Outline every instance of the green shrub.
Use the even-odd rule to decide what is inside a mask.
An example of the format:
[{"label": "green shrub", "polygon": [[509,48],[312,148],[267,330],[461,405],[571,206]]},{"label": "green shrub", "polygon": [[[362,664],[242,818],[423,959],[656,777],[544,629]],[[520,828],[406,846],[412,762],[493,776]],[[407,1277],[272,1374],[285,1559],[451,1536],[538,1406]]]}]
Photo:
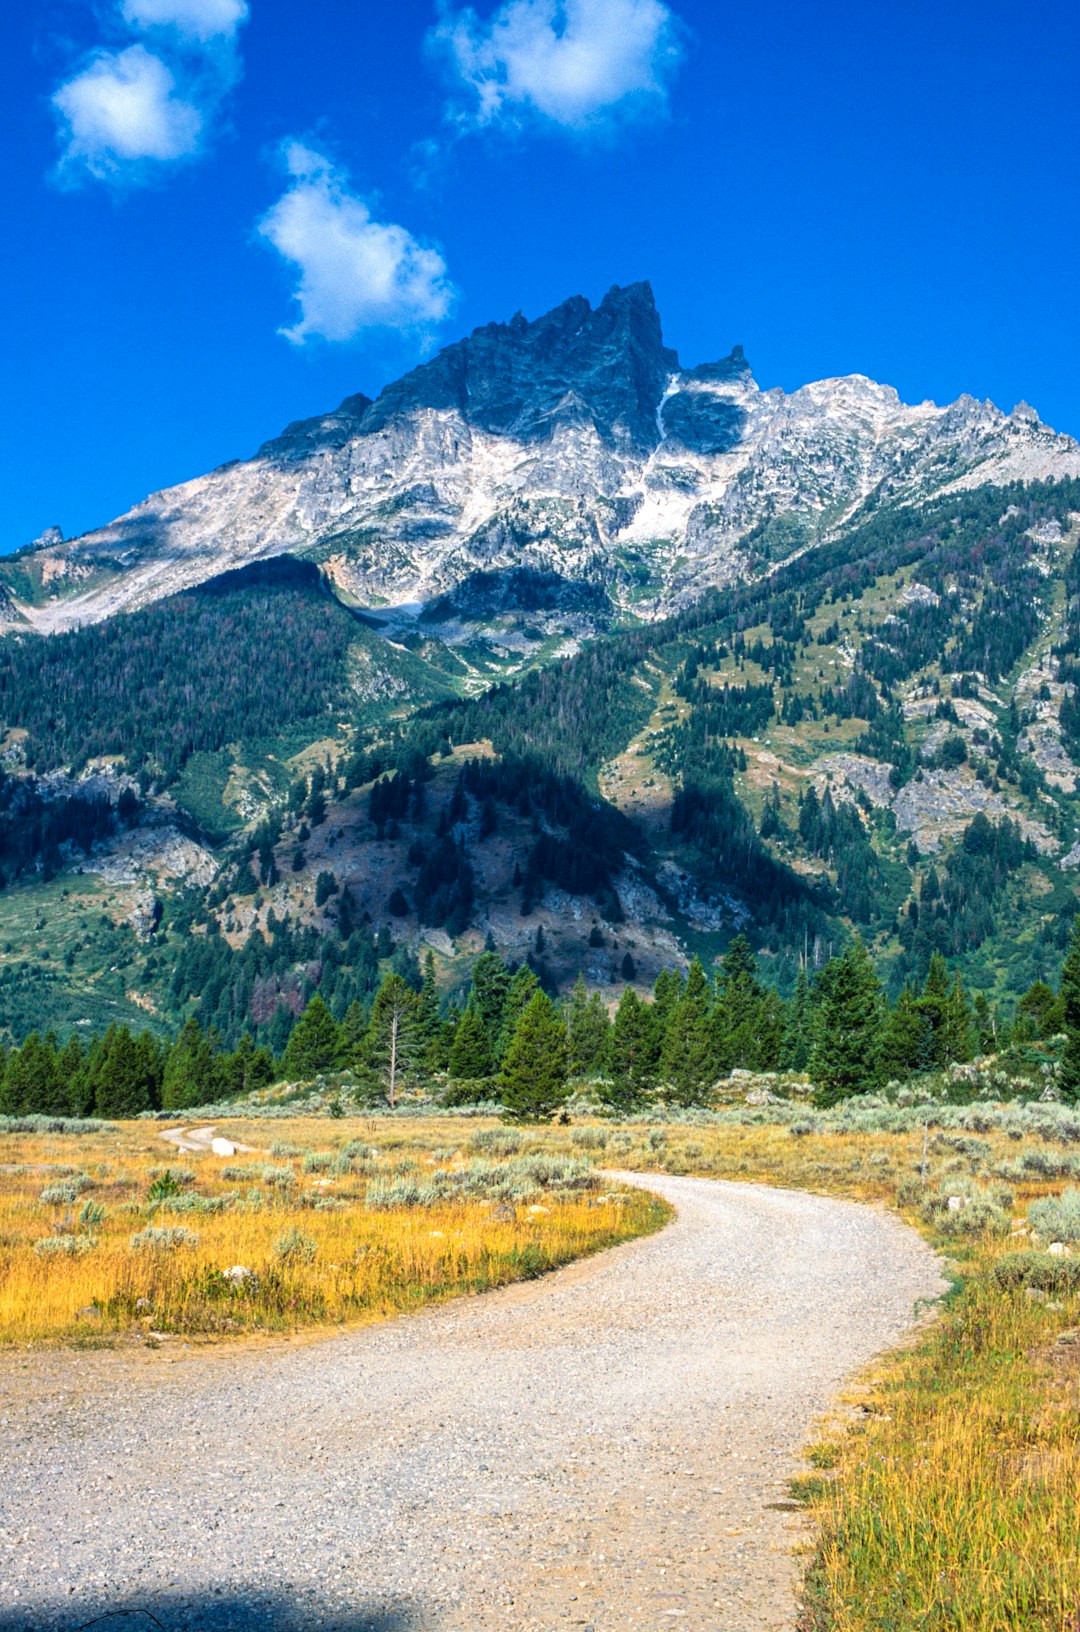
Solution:
[{"label": "green shrub", "polygon": [[195,1248],[199,1240],[198,1234],[182,1227],[159,1228],[150,1226],[131,1236],[130,1245],[132,1251],[168,1252],[180,1248]]},{"label": "green shrub", "polygon": [[317,1243],[311,1238],[295,1227],[291,1227],[278,1238],[274,1249],[276,1256],[285,1263],[296,1265],[312,1263],[317,1255]]},{"label": "green shrub", "polygon": [[1028,1220],[1042,1237],[1052,1241],[1068,1243],[1080,1241],[1080,1189],[1070,1188],[1059,1195],[1046,1197],[1032,1203],[1028,1210]]}]

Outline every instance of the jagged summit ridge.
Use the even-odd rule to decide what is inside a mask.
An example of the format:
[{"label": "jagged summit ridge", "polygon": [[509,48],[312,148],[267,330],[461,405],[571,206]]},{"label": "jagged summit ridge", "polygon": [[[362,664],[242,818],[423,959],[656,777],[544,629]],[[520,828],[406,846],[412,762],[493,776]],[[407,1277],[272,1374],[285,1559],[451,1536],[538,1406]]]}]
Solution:
[{"label": "jagged summit ridge", "polygon": [[1080,447],[1045,427],[1024,404],[1009,414],[965,396],[947,407],[903,404],[894,390],[858,375],[816,382],[791,393],[758,388],[740,345],[722,360],[685,369],[665,342],[651,287],[640,282],[611,290],[596,307],[575,295],[539,318],[486,324],[385,388],[376,399],[354,394],[329,413],[293,423],[254,455],[157,494],[107,526],[71,542],[51,538],[20,558],[20,584],[29,575],[41,587],[29,598],[15,584],[0,616],[46,632],[142,605],[255,559],[290,552],[316,560],[343,591],[363,606],[404,606],[433,601],[477,574],[530,569],[603,586],[612,599],[649,616],[686,601],[708,587],[756,572],[851,516],[870,494],[901,503],[955,486],[1080,474]]}]

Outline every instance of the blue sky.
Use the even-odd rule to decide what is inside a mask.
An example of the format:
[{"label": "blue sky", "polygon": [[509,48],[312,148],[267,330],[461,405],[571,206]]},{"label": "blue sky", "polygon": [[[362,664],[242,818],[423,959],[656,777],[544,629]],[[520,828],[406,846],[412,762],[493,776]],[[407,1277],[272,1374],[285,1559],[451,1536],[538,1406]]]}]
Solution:
[{"label": "blue sky", "polygon": [[1080,19],[1075,3],[830,0],[737,7],[712,0],[480,0],[476,7],[412,0],[53,0],[10,13],[3,96],[8,137],[0,272],[8,313],[3,339],[1,551],[16,548],[53,523],[70,536],[108,519],[152,491],[248,453],[287,422],[383,384],[439,345],[492,318],[537,314],[574,292],[597,300],[614,281],[652,280],[670,344],[692,365],[743,343],[760,384],[792,387],[823,376],[859,371],[892,384],[909,400],[988,396],[1007,408],[1026,397],[1054,427],[1080,435],[1080,105],[1076,93]]}]

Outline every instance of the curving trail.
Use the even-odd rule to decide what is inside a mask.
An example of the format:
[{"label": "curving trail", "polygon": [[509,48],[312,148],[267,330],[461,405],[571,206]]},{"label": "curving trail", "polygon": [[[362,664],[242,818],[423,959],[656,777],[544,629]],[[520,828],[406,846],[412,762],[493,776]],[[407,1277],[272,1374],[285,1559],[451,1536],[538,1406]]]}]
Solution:
[{"label": "curving trail", "polygon": [[109,1611],[108,1632],[196,1629],[483,1632],[589,1626],[596,1632],[766,1632],[794,1626],[796,1519],[776,1507],[814,1420],[846,1377],[911,1326],[915,1301],[943,1289],[935,1258],[914,1234],[884,1212],[806,1194],[698,1179],[651,1176],[645,1182],[677,1205],[677,1219],[661,1233],[530,1283],[327,1339],[223,1350],[54,1354],[0,1361],[0,1628],[73,1628]]}]

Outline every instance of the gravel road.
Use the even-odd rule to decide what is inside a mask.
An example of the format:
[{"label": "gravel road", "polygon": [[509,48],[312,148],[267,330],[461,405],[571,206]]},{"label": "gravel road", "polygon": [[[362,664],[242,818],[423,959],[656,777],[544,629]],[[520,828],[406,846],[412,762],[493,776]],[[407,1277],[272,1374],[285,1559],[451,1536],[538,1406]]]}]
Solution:
[{"label": "gravel road", "polygon": [[915,1302],[943,1289],[936,1261],[915,1235],[883,1211],[795,1192],[689,1178],[648,1179],[679,1211],[665,1231],[537,1281],[334,1337],[222,1349],[45,1353],[0,1359],[0,1628],[76,1628],[108,1613],[107,1632],[255,1627],[262,1632],[486,1632],[580,1626],[599,1632],[650,1632],[668,1626],[711,1632],[770,1632],[793,1627],[798,1518],[780,1507],[801,1446],[843,1379],[910,1328]]}]

